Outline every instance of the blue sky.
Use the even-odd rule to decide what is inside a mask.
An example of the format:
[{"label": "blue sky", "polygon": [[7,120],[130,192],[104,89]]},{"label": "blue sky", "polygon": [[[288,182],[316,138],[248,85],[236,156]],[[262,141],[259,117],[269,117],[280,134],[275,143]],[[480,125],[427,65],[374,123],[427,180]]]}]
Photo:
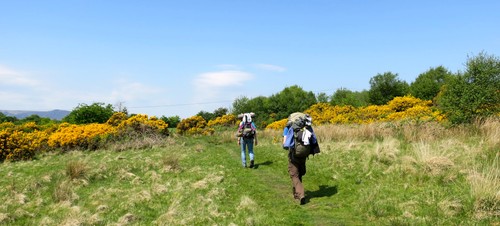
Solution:
[{"label": "blue sky", "polygon": [[16,1],[0,0],[0,110],[37,110],[41,111],[57,109],[72,110],[81,103],[88,104],[99,102],[115,105],[122,103],[130,113],[141,113],[150,115],[190,117],[203,110],[210,112],[220,107],[230,108],[235,98],[244,97],[271,96],[295,84],[307,91],[332,95],[339,87],[355,91],[369,90],[369,79],[385,72],[397,73],[399,79],[412,83],[418,75],[433,67],[442,65],[452,72],[463,71],[467,58],[483,52],[500,57],[500,1],[383,1],[278,1],[223,1],[219,0],[205,1],[113,1],[73,0]]}]

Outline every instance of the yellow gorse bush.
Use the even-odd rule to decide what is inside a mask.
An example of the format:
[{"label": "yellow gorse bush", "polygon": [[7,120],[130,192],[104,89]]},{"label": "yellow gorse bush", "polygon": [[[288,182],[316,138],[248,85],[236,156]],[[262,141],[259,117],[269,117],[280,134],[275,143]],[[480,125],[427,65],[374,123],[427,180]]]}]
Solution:
[{"label": "yellow gorse bush", "polygon": [[101,124],[97,123],[81,125],[76,125],[67,123],[55,124],[40,126],[33,122],[28,122],[21,125],[16,125],[10,122],[0,123],[0,162],[6,160],[24,160],[31,159],[38,152],[56,149],[68,150],[77,148],[84,149],[95,149],[100,147],[107,142],[109,137],[127,136],[130,131],[138,132],[142,133],[147,132],[159,133],[164,135],[168,135],[168,124],[156,117],[149,117],[146,115],[136,115],[129,118],[123,113],[118,112],[114,114],[106,123]]},{"label": "yellow gorse bush", "polygon": [[[125,132],[131,129],[137,132],[146,132],[151,131],[160,133],[165,135],[169,135],[168,128],[168,124],[162,120],[161,120],[156,117],[152,116],[153,117],[148,117],[148,115],[143,114],[139,114],[131,117],[125,120],[121,119],[117,127],[117,131],[121,132]],[[121,116],[117,116],[118,119]],[[112,121],[115,123],[117,121]]]},{"label": "yellow gorse bush", "polygon": [[60,125],[58,130],[50,135],[48,141],[48,145],[53,148],[57,148],[70,149],[79,147],[86,148],[92,143],[94,139],[99,139],[102,137],[115,132],[116,128],[108,124],[101,124],[95,123],[83,125],[75,125],[64,123]]},{"label": "yellow gorse bush", "polygon": [[0,123],[0,130],[12,129],[16,127],[16,125],[14,123],[10,122],[2,122],[4,123]]},{"label": "yellow gorse bush", "polygon": [[45,132],[41,131],[26,132],[17,130],[2,130],[0,133],[0,161],[9,160],[29,160],[33,158],[37,152],[41,150],[47,143],[48,136]]},{"label": "yellow gorse bush", "polygon": [[318,125],[322,124],[329,123],[330,119],[334,117],[335,115],[335,111],[334,106],[331,105],[327,103],[318,103],[314,105],[313,105],[308,109],[304,112],[310,115],[314,120],[313,121],[314,124],[318,124]]},{"label": "yellow gorse bush", "polygon": [[110,117],[106,123],[113,126],[117,126],[124,121],[127,120],[127,115],[125,113],[121,112],[116,112]]},{"label": "yellow gorse bush", "polygon": [[233,126],[237,125],[237,120],[236,116],[231,114],[229,114],[221,116],[209,121],[207,125],[208,127],[221,126]]},{"label": "yellow gorse bush", "polygon": [[209,127],[207,127],[207,123],[205,119],[203,117],[199,116],[193,116],[182,120],[177,126],[177,133],[184,135],[210,135],[214,133],[214,129]]},{"label": "yellow gorse bush", "polygon": [[405,96],[401,97],[396,97],[387,103],[387,106],[391,108],[393,111],[397,112],[401,112],[405,111],[410,108],[417,106],[423,106],[428,107],[432,106],[432,101],[428,100],[422,100],[418,98],[416,98],[410,95]]},{"label": "yellow gorse bush", "polygon": [[280,130],[284,128],[287,122],[287,119],[281,119],[283,120],[276,121],[270,124],[265,128],[268,129]]},{"label": "yellow gorse bush", "polygon": [[[369,106],[356,108],[352,106],[333,106],[327,103],[319,103],[312,106],[303,112],[312,116],[314,125],[329,124],[344,124],[348,123],[367,124],[375,122],[407,120],[424,121],[434,121],[441,122],[446,120],[446,116],[439,111],[432,108],[432,101],[423,100],[410,96],[404,96],[402,97],[397,97],[390,101],[385,105],[371,105]],[[283,119],[270,124],[265,128],[274,129],[282,129],[285,125],[287,119]]]}]

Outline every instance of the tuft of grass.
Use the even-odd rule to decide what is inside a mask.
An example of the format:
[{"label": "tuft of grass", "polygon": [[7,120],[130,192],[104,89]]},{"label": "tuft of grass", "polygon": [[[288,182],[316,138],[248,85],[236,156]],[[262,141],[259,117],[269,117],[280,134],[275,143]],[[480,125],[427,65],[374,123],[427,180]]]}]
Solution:
[{"label": "tuft of grass", "polygon": [[168,171],[180,171],[181,169],[179,157],[175,155],[166,155],[162,157],[161,161],[164,168]]},{"label": "tuft of grass", "polygon": [[442,150],[436,149],[432,147],[428,144],[423,142],[420,142],[413,145],[416,158],[422,169],[422,173],[427,174],[431,176],[435,176],[440,175],[450,169],[454,167],[454,163],[446,153]]},{"label": "tuft of grass", "polygon": [[471,192],[475,200],[474,204],[475,216],[480,219],[490,217],[500,217],[500,171],[499,158],[495,158],[495,159],[491,165],[484,165],[478,166],[476,170],[472,170],[469,172],[468,179],[471,186]]},{"label": "tuft of grass", "polygon": [[371,154],[373,158],[377,161],[387,165],[391,165],[396,161],[398,157],[398,153],[400,152],[399,147],[400,144],[398,140],[393,138],[389,138],[384,140],[380,142],[376,142],[376,144]]},{"label": "tuft of grass", "polygon": [[86,163],[82,161],[78,160],[73,160],[69,162],[68,163],[66,167],[66,174],[71,180],[76,179],[87,179],[88,177],[88,173],[89,169]]},{"label": "tuft of grass", "polygon": [[53,192],[53,198],[54,202],[58,203],[59,202],[70,202],[75,199],[76,194],[74,194],[73,189],[74,188],[71,182],[67,180],[64,180],[57,183]]},{"label": "tuft of grass", "polygon": [[460,200],[455,200],[457,199],[453,200],[444,200],[438,203],[439,208],[440,210],[445,216],[450,217],[456,216],[463,213],[464,209],[464,207]]}]

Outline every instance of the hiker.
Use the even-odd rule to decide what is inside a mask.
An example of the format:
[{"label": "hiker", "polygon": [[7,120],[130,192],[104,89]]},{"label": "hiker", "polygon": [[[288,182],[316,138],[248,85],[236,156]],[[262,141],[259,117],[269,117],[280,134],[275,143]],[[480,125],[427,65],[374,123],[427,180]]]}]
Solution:
[{"label": "hiker", "polygon": [[302,178],[306,173],[306,161],[310,155],[318,154],[320,151],[316,136],[312,127],[312,118],[307,114],[297,112],[292,114],[288,117],[288,121],[283,132],[283,148],[289,151],[288,156],[288,172],[292,182],[292,192],[295,200],[298,200],[301,206],[306,203],[304,188],[302,182]]},{"label": "hiker", "polygon": [[247,167],[246,162],[247,158],[246,157],[246,150],[248,150],[248,154],[250,159],[250,163],[249,167],[252,168],[254,167],[254,153],[253,146],[258,144],[256,126],[252,120],[252,116],[254,116],[254,113],[245,113],[241,115],[242,119],[238,127],[237,140],[238,145],[241,147],[241,157],[242,165],[245,169]]}]

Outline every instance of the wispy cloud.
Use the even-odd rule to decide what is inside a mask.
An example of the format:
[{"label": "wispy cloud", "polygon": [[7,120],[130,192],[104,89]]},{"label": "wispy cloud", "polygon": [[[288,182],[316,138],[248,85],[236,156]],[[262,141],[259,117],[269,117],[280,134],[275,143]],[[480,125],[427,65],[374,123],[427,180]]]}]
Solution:
[{"label": "wispy cloud", "polygon": [[195,85],[199,88],[209,87],[214,88],[218,87],[241,86],[244,82],[253,78],[252,74],[240,71],[232,70],[226,70],[228,71],[211,72],[200,74],[195,80]]},{"label": "wispy cloud", "polygon": [[14,70],[2,65],[0,65],[0,85],[5,85],[12,86],[10,85],[19,86],[35,86],[39,84],[40,83],[36,80],[31,78],[25,74],[25,73]]},{"label": "wispy cloud", "polygon": [[263,70],[273,71],[278,72],[282,72],[286,71],[286,68],[280,66],[269,64],[256,64],[255,67],[256,67]]},{"label": "wispy cloud", "polygon": [[243,86],[245,82],[253,79],[255,77],[251,74],[246,72],[234,70],[227,70],[225,71],[209,72],[201,74],[196,77],[193,82],[195,87],[195,101],[202,101],[220,99],[226,99],[229,97],[223,94],[226,89],[230,90],[233,88]]}]

